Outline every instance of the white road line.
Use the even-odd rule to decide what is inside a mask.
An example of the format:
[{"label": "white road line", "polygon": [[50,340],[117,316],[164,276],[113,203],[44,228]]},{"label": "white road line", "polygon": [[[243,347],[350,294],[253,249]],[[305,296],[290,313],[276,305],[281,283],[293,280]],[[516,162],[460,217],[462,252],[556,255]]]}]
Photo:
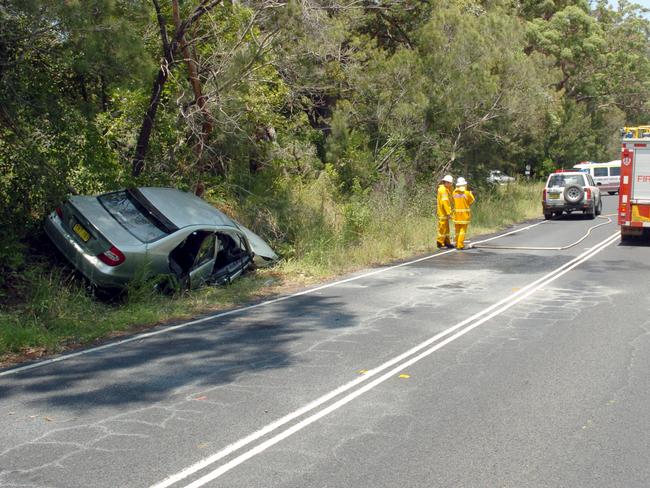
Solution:
[{"label": "white road line", "polygon": [[[141,334],[99,346],[67,354],[3,371],[0,371],[0,377],[9,375],[33,369],[85,355],[101,351],[162,334],[215,319],[236,314],[283,301],[296,297],[305,295],[342,284],[372,276],[402,267],[414,264],[454,252],[454,250],[440,252],[410,261],[391,266],[342,280],[330,283],[289,295],[251,305],[208,316]],[[538,223],[481,241],[477,241],[475,244],[486,242],[503,237],[535,227],[547,221],[543,221]]]},{"label": "white road line", "polygon": [[215,479],[231,469],[340,407],[393,376],[398,372],[413,364],[526,298],[539,289],[577,266],[617,240],[619,233],[617,232],[570,261],[559,267],[507,297],[414,347],[402,354],[369,371],[364,375],[324,395],[312,402],[230,445],[210,456],[150,487],[153,488],[166,488],[192,475],[310,411],[390,368],[442,338],[463,327],[467,327],[448,338],[438,343],[428,350],[396,367],[387,373],[327,407],[237,457],[186,487],[195,488]]},{"label": "white road line", "polygon": [[[451,253],[456,251],[454,250],[440,252],[410,261],[372,271],[367,273],[302,291],[294,294],[280,297],[274,299],[212,315],[137,335],[103,345],[63,355],[53,358],[6,370],[0,372],[0,377],[9,375],[63,361],[84,355],[101,351],[162,334],[215,319],[244,312],[290,299],[296,297],[309,294],[342,284],[361,279],[402,267],[414,264]],[[529,229],[546,222],[545,221],[520,229],[479,242],[485,242],[510,235],[514,233]]]},{"label": "white road line", "polygon": [[83,355],[89,354],[158,335],[223,317],[236,314],[280,302],[296,297],[309,294],[345,283],[368,277],[398,268],[417,263],[454,252],[454,250],[440,252],[410,261],[402,263],[331,283],[308,289],[291,295],[287,295],[248,306],[243,307],[185,322],[153,331],[140,334],[124,339],[100,346],[64,355],[38,362],[0,372],[0,377],[44,366],[50,364],[66,360]]}]

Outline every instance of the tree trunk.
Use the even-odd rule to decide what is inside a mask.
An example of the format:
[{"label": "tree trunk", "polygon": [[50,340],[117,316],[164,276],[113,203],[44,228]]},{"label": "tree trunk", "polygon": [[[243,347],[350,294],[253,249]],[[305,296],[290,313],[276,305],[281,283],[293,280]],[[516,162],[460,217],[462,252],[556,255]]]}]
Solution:
[{"label": "tree trunk", "polygon": [[169,75],[169,71],[174,63],[173,55],[186,31],[205,14],[219,4],[222,0],[202,0],[200,4],[189,17],[178,25],[170,43],[168,39],[164,18],[157,0],[151,0],[155,8],[161,36],[164,56],[158,74],[154,83],[149,105],[141,127],[132,163],[132,175],[137,178],[142,172],[145,165],[145,158],[158,106],[160,102],[162,91]]},{"label": "tree trunk", "polygon": [[[195,194],[201,198],[205,190],[205,186],[202,181],[204,170],[203,153],[209,136],[212,131],[213,127],[211,116],[206,106],[206,98],[202,93],[201,83],[198,74],[198,66],[189,48],[184,36],[179,39],[182,54],[188,70],[189,80],[193,90],[196,104],[202,116],[202,123],[201,130],[194,148],[197,164],[196,172],[197,176],[197,181],[195,185]],[[181,28],[181,21],[179,9],[178,0],[172,0],[172,8],[174,24],[177,31]]]},{"label": "tree trunk", "polygon": [[161,65],[156,79],[154,83],[149,105],[141,127],[132,164],[132,176],[137,177],[141,174],[145,166],[144,162],[158,106],[160,101],[163,88],[168,76],[168,71],[167,66]]}]

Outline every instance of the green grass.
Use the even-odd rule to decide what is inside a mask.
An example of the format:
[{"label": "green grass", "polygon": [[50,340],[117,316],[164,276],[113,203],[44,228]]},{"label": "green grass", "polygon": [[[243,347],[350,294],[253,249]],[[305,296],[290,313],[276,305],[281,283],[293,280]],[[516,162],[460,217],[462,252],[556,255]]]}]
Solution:
[{"label": "green grass", "polygon": [[[115,303],[107,303],[94,299],[70,271],[44,263],[34,264],[27,269],[13,291],[17,298],[0,311],[0,364],[59,352],[135,331],[168,321],[186,319],[212,311],[241,304],[266,295],[285,292],[293,288],[351,271],[430,251],[435,248],[436,223],[434,219],[435,196],[430,187],[423,186],[415,189],[369,194],[339,204],[308,187],[295,193],[294,209],[299,208],[301,212],[287,212],[291,220],[285,220],[286,227],[292,227],[293,237],[290,242],[276,242],[286,256],[273,270],[262,270],[237,280],[230,286],[210,287],[169,297],[155,293],[151,282],[138,280],[130,287],[126,298]],[[541,184],[520,184],[481,190],[473,207],[473,221],[469,228],[469,236],[495,231],[515,222],[541,216]]]}]

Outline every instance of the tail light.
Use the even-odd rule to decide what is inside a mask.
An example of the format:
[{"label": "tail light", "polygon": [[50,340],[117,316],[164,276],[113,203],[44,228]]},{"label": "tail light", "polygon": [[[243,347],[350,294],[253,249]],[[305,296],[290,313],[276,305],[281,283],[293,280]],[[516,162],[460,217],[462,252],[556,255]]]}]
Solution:
[{"label": "tail light", "polygon": [[101,260],[104,263],[110,266],[117,266],[123,263],[126,259],[123,253],[119,249],[114,246],[111,246],[110,249],[104,252],[97,255],[97,258]]},{"label": "tail light", "polygon": [[591,189],[589,188],[584,188],[584,189],[586,196],[587,199],[591,199]]},{"label": "tail light", "polygon": [[55,211],[59,218],[63,219],[63,211],[61,207],[56,207]]},{"label": "tail light", "polygon": [[545,188],[543,191],[543,200],[545,201],[547,197],[547,191]]}]

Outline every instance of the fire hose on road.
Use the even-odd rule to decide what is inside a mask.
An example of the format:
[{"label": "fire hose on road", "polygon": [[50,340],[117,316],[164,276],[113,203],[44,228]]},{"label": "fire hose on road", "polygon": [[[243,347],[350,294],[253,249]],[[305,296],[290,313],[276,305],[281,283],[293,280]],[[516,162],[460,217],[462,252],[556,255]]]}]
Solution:
[{"label": "fire hose on road", "polygon": [[607,224],[612,223],[610,216],[599,216],[598,219],[605,219],[606,221],[590,227],[585,234],[581,238],[574,242],[564,246],[551,247],[535,246],[501,246],[481,243],[494,239],[499,238],[518,233],[540,224],[536,224],[520,229],[486,240],[475,243],[470,243],[468,247],[471,249],[485,249],[508,250],[555,250],[557,251],[569,249],[577,245],[586,239],[590,235],[592,231]]}]

